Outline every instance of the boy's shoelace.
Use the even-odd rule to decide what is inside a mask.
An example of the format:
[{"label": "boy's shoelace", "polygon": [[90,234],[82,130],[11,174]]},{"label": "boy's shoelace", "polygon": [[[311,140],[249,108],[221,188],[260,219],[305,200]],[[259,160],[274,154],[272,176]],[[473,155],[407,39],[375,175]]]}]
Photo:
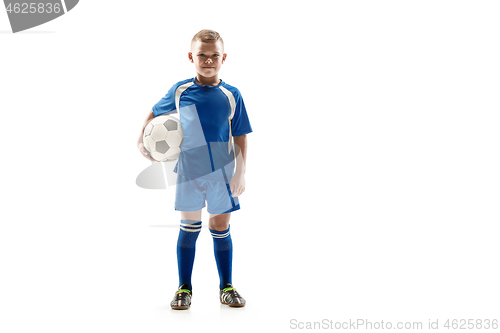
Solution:
[{"label": "boy's shoelace", "polygon": [[176,294],[179,294],[185,292],[190,294],[191,292],[190,290],[186,289],[181,289],[177,291]]}]

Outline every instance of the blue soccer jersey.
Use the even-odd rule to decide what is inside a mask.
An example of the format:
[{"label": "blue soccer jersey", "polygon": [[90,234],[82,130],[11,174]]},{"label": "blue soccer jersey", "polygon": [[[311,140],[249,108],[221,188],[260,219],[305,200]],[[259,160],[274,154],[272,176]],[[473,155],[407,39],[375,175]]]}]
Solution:
[{"label": "blue soccer jersey", "polygon": [[238,89],[222,81],[216,86],[198,85],[194,78],[177,82],[167,93],[152,109],[155,117],[164,114],[179,113],[180,119],[184,134],[184,139],[181,146],[181,154],[174,170],[177,174],[193,178],[201,178],[209,180],[228,181],[227,177],[232,177],[234,170],[234,151],[232,145],[232,137],[250,133],[252,130],[241,94]]}]

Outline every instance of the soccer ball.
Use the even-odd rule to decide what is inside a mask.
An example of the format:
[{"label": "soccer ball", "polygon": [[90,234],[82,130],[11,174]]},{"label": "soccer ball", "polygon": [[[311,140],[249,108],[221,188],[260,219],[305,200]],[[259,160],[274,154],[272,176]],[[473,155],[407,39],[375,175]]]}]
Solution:
[{"label": "soccer ball", "polygon": [[183,132],[180,121],[175,117],[167,115],[161,115],[152,119],[145,128],[143,138],[144,147],[148,150],[152,158],[160,162],[175,160],[179,158],[181,144],[183,140]]}]

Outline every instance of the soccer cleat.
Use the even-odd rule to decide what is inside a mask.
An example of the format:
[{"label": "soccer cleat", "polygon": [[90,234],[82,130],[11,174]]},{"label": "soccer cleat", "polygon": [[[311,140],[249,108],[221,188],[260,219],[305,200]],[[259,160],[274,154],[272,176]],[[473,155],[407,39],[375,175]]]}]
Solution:
[{"label": "soccer cleat", "polygon": [[192,291],[186,288],[189,286],[186,284],[182,284],[176,292],[170,304],[171,308],[173,309],[180,310],[187,309],[191,306]]},{"label": "soccer cleat", "polygon": [[220,302],[227,305],[231,307],[241,307],[245,306],[246,302],[245,300],[236,290],[231,284],[227,283],[223,289],[219,291],[220,298]]}]

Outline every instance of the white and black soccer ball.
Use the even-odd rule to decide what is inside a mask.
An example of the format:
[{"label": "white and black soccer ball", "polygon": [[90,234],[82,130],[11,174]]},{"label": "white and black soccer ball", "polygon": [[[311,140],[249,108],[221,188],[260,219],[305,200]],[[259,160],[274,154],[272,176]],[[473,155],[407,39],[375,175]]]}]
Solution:
[{"label": "white and black soccer ball", "polygon": [[144,147],[147,149],[153,159],[161,162],[174,160],[178,159],[181,150],[180,149],[183,139],[183,131],[179,119],[168,115],[161,115],[152,119],[145,128],[143,138]]}]

